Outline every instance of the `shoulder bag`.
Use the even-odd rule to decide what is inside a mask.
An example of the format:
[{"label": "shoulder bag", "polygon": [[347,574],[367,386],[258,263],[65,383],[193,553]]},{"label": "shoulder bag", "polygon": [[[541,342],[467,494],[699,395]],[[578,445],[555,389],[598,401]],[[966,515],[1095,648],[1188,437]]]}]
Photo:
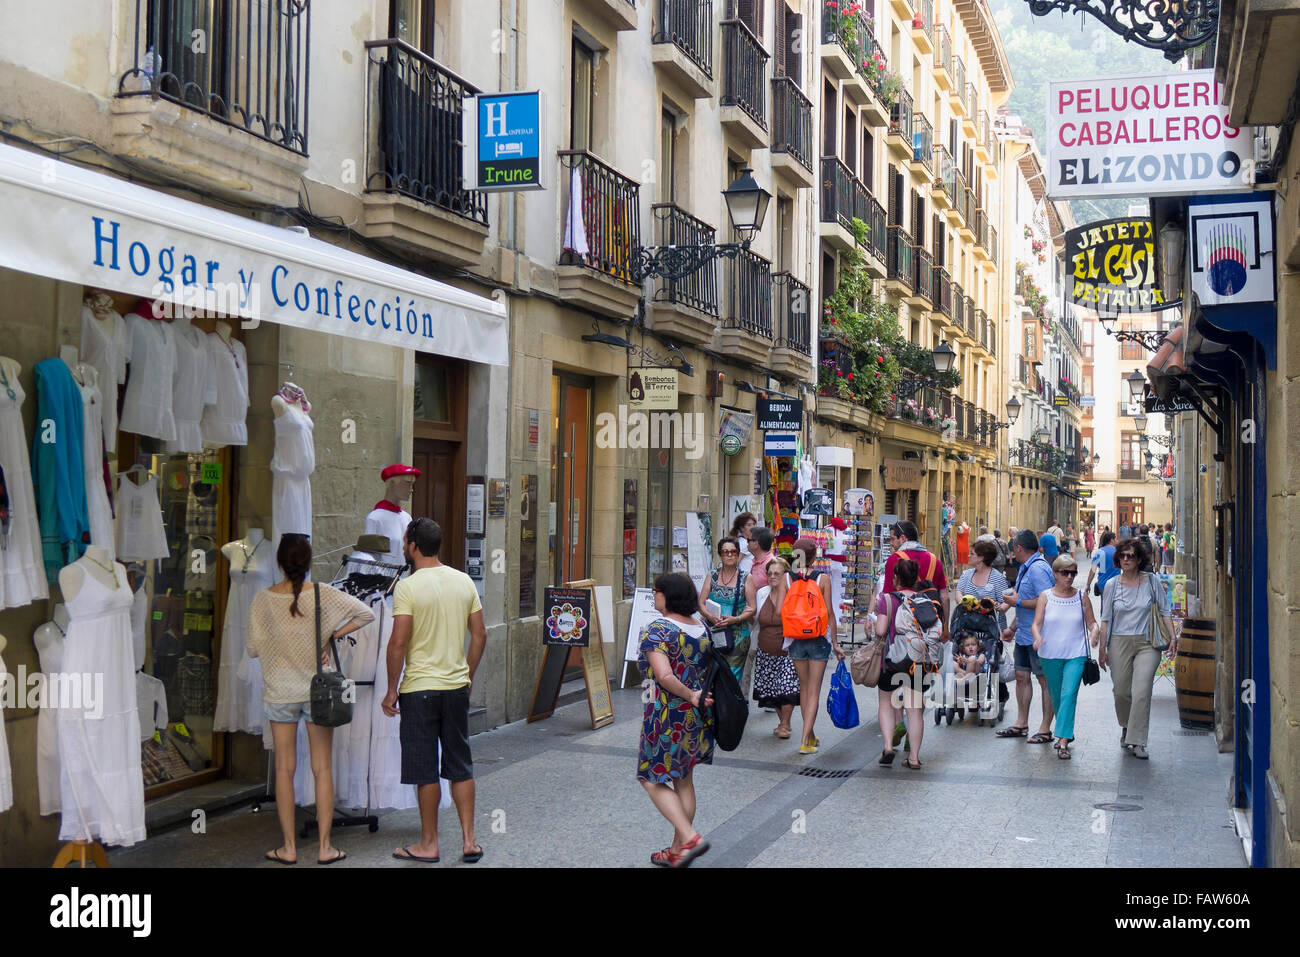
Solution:
[{"label": "shoulder bag", "polygon": [[849,669],[854,682],[867,687],[877,687],[879,682],[886,650],[892,638],[893,626],[893,603],[887,599],[887,604],[891,608],[889,633],[883,638],[874,634],[874,629],[870,639],[864,646],[857,649],[850,658]]},{"label": "shoulder bag", "polygon": [[1172,637],[1161,613],[1157,594],[1155,590],[1155,575],[1147,572],[1147,579],[1151,588],[1153,601],[1149,611],[1149,619],[1147,633],[1148,639],[1155,650],[1162,652],[1168,648],[1172,641]]},{"label": "shoulder bag", "polygon": [[1087,656],[1082,673],[1082,684],[1087,685],[1092,685],[1100,682],[1100,669],[1097,661],[1092,655],[1088,632],[1086,615],[1082,603],[1088,600],[1087,595],[1080,589],[1079,594],[1081,606],[1081,614],[1084,624],[1084,634],[1085,652]]},{"label": "shoulder bag", "polygon": [[312,584],[315,598],[315,625],[316,673],[312,678],[310,686],[310,709],[312,723],[322,727],[336,727],[351,723],[355,696],[353,683],[343,675],[336,645],[332,635],[330,641],[330,646],[334,656],[336,671],[324,672],[322,662],[320,585]]}]

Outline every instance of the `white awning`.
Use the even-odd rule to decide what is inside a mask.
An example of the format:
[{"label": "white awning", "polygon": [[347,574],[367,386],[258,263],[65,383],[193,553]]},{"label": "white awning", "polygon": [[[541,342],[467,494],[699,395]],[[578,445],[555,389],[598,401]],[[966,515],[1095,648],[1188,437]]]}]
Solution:
[{"label": "white awning", "polygon": [[0,144],[0,267],[244,318],[246,328],[267,321],[488,364],[508,365],[508,327],[504,304],[298,233],[213,208],[28,151]]}]

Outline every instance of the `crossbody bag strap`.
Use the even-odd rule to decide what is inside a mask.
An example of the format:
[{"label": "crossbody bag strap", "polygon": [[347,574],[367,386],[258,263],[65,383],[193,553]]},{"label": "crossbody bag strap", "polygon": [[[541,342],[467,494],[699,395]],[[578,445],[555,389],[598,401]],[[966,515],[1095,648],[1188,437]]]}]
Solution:
[{"label": "crossbody bag strap", "polygon": [[320,585],[313,583],[314,604],[315,614],[315,647],[316,653],[315,657],[317,674],[323,673],[323,668],[321,662],[321,614]]}]

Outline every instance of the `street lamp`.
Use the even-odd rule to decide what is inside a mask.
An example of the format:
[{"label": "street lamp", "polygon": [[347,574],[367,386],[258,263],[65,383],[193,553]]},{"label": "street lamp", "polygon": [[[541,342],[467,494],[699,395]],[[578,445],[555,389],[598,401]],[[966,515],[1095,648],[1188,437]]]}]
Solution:
[{"label": "street lamp", "polygon": [[1140,413],[1132,417],[1137,431],[1142,432],[1146,429],[1148,418],[1144,413]]},{"label": "street lamp", "polygon": [[1146,380],[1142,373],[1136,369],[1124,379],[1128,382],[1131,402],[1136,403],[1142,401],[1144,397]]},{"label": "street lamp", "polygon": [[1008,425],[1014,424],[1017,420],[1022,407],[1022,404],[1017,397],[1013,396],[1006,404],[1006,409]]},{"label": "street lamp", "polygon": [[[941,340],[939,346],[932,351],[932,364],[937,374],[945,374],[951,370],[956,358],[955,350],[945,341]],[[914,377],[909,379],[901,381],[895,389],[895,394],[902,399],[907,399],[925,387],[941,385],[937,378]]]},{"label": "street lamp", "polygon": [[1185,262],[1187,253],[1186,240],[1186,232],[1182,225],[1171,220],[1162,227],[1158,236],[1158,245],[1160,257],[1157,270],[1157,275],[1161,290],[1167,303],[1182,300],[1182,288]]},{"label": "street lamp", "polygon": [[1139,436],[1139,444],[1140,448],[1143,453],[1149,453],[1149,447],[1150,441],[1148,436],[1144,433]]},{"label": "street lamp", "polygon": [[771,197],[753,178],[751,168],[745,166],[735,181],[722,193],[733,229],[741,240],[735,243],[636,247],[631,272],[633,281],[640,285],[647,277],[658,276],[668,280],[680,279],[697,271],[716,258],[735,258],[749,247],[753,239],[761,229]]},{"label": "street lamp", "polygon": [[1099,453],[1094,453],[1092,457],[1093,464],[1094,466],[1099,465],[1102,457]]}]

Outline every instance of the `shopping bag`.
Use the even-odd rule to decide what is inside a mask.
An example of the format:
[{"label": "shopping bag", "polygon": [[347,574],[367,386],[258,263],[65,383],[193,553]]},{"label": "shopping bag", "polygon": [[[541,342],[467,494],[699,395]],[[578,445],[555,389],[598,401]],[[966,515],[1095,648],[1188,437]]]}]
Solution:
[{"label": "shopping bag", "polygon": [[827,710],[835,727],[842,729],[851,729],[859,725],[859,715],[849,670],[844,660],[840,660],[832,676],[827,702]]}]

